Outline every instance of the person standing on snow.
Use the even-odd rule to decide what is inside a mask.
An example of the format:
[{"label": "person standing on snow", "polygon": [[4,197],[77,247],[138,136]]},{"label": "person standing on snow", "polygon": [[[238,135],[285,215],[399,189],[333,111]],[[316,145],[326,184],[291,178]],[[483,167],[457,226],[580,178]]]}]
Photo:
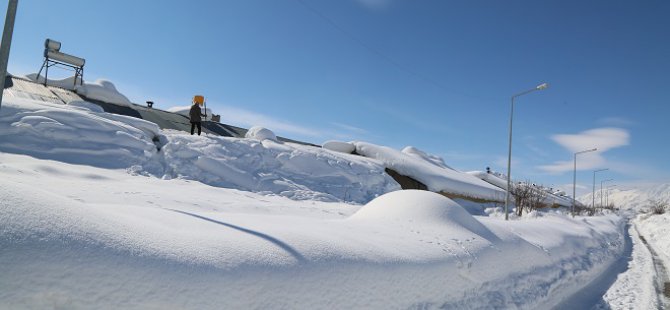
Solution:
[{"label": "person standing on snow", "polygon": [[200,106],[204,101],[204,97],[200,96],[195,96],[193,100],[193,104],[190,109],[189,113],[191,125],[191,135],[193,135],[196,125],[198,130],[198,135],[201,135],[201,116],[205,116],[202,112]]}]

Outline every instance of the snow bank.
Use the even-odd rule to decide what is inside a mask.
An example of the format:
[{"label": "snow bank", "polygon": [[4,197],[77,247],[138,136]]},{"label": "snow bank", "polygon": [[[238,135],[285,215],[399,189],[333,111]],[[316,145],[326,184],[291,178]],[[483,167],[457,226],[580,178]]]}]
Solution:
[{"label": "snow bank", "polygon": [[259,126],[253,126],[246,132],[245,137],[246,138],[254,139],[260,141],[267,140],[271,140],[277,142],[277,138],[275,134],[270,130],[266,128]]},{"label": "snow bank", "polygon": [[343,153],[350,154],[354,152],[356,148],[354,144],[346,142],[343,142],[331,140],[323,143],[322,148],[337,152]]},{"label": "snow bank", "polygon": [[477,178],[465,173],[459,172],[449,168],[445,165],[441,166],[439,161],[432,157],[420,153],[415,149],[410,148],[405,152],[398,151],[391,148],[363,142],[354,142],[358,154],[381,161],[386,167],[406,176],[414,178],[427,186],[429,190],[437,192],[443,192],[475,198],[490,200],[499,200],[505,195],[504,191]]},{"label": "snow bank", "polygon": [[156,124],[125,116],[94,112],[74,106],[52,104],[17,98],[10,98],[4,101],[0,115],[0,151],[25,154],[41,158],[57,160],[72,163],[87,164],[110,168],[123,168],[142,163],[152,158],[156,153],[156,146],[153,141],[160,131]]},{"label": "snow bank", "polygon": [[[80,95],[91,99],[128,106],[133,105],[128,98],[117,90],[114,84],[110,81],[102,79],[98,79],[93,83],[84,82],[81,86],[78,79],[76,84],[74,77],[57,80],[49,79],[46,84],[76,91],[75,92]],[[45,78],[41,75],[38,77],[36,73],[35,73],[24,76],[28,79],[40,83],[44,83]]]},{"label": "snow bank", "polygon": [[179,178],[197,180],[209,185],[283,196],[299,200],[342,201],[365,203],[382,194],[399,189],[398,184],[384,172],[384,167],[374,160],[329,151],[318,148],[289,143],[278,143],[271,140],[241,139],[213,136],[197,137],[174,131],[164,131],[169,142],[161,149],[165,164],[164,178]]},{"label": "snow bank", "polygon": [[118,91],[113,83],[107,80],[100,79],[91,84],[86,82],[82,85],[77,85],[74,90],[80,95],[91,99],[98,100],[105,102],[128,106],[132,106],[132,104],[125,95],[122,94]]},{"label": "snow bank", "polygon": [[482,180],[502,189],[506,190],[507,188],[507,182],[506,178],[503,179],[502,177],[489,173],[481,171],[471,171],[467,173]]},{"label": "snow bank", "polygon": [[[652,255],[640,238],[637,229],[631,224],[627,232],[631,237],[632,247],[630,259],[627,263],[627,270],[617,275],[617,279],[609,288],[602,298],[602,301],[597,309],[658,309],[662,308],[655,286],[656,286],[654,276],[656,272]],[[622,261],[628,259],[628,257],[622,257]]]},{"label": "snow bank", "polygon": [[[187,117],[190,117],[190,111],[191,105],[187,106],[180,106],[168,108],[166,111],[176,113],[183,115]],[[203,114],[206,114],[205,120],[210,121],[212,117],[213,113],[211,109],[209,108],[201,108]]]},{"label": "snow bank", "polygon": [[[373,309],[442,308],[550,308],[579,290],[620,254],[620,219],[615,217],[573,219],[563,216],[545,216],[530,220],[505,222],[495,219],[470,216],[450,200],[430,192],[408,191],[390,193],[371,202],[350,218],[352,206],[347,204],[327,204],[311,201],[292,201],[279,197],[204,186],[193,182],[129,176],[123,172],[37,160],[23,156],[0,154],[0,249],[0,308],[90,308],[103,309],[156,308],[217,309],[266,308],[310,309],[315,308]],[[387,219],[385,209],[396,216]]]},{"label": "snow bank", "polygon": [[634,222],[640,233],[655,251],[663,262],[664,266],[668,266],[665,268],[670,268],[670,238],[667,237],[670,236],[670,214],[666,213],[667,214],[653,215],[639,215]]}]

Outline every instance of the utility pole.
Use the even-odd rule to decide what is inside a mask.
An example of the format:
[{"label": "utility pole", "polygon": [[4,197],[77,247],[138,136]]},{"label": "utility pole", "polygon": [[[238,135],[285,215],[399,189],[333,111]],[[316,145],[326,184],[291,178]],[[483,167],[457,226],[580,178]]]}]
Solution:
[{"label": "utility pole", "polygon": [[14,26],[16,13],[18,4],[18,0],[9,0],[8,6],[3,33],[2,40],[0,44],[0,75],[2,86],[2,91],[0,91],[0,108],[1,108],[7,72],[8,61]]}]

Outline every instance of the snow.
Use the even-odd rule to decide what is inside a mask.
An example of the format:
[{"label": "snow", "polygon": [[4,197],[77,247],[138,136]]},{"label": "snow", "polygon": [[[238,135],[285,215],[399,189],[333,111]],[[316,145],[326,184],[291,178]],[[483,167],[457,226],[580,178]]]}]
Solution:
[{"label": "snow", "polygon": [[[3,101],[0,118],[0,308],[195,309],[280,308],[284,309],[325,308],[356,309],[518,308],[543,310],[579,300],[578,293],[619,265],[629,247],[624,236],[627,220],[615,214],[573,218],[562,213],[541,212],[504,222],[500,216],[478,216],[468,212],[476,202],[449,198],[431,191],[402,190],[385,171],[387,167],[425,183],[431,190],[495,200],[505,192],[471,175],[449,168],[441,158],[411,147],[400,151],[364,142],[351,142],[359,156],[340,151],[344,145],[321,148],[265,139],[190,135],[184,132],[160,129],[155,124],[139,119],[104,113],[88,103],[56,105],[8,96]],[[635,267],[621,275],[602,301],[613,308],[654,305],[653,297],[645,283],[632,295],[622,291],[628,285],[650,279],[648,255],[633,248]],[[667,217],[639,219],[640,231],[659,249],[667,253]]]},{"label": "snow", "polygon": [[[67,78],[58,80],[52,79],[47,80],[47,85],[59,87],[71,90],[74,90],[75,84],[75,76]],[[22,77],[41,84],[43,84],[45,80],[45,77],[41,75],[38,78],[36,73],[26,75]],[[79,84],[79,80],[77,80],[77,84]]]},{"label": "snow", "polygon": [[383,163],[386,167],[395,171],[403,175],[411,177],[421,182],[427,186],[429,190],[437,192],[441,191],[454,194],[470,197],[490,200],[494,201],[499,200],[505,195],[504,191],[479,179],[468,174],[457,171],[441,165],[431,158],[426,156],[418,155],[419,153],[412,148],[405,152],[395,150],[391,148],[364,142],[353,142],[356,147],[356,152],[366,157],[373,158]]},{"label": "snow", "polygon": [[[0,245],[4,250],[0,255],[0,307],[15,308],[49,306],[68,308],[140,308],[168,306],[182,308],[373,308],[504,307],[539,308],[550,307],[580,288],[577,284],[595,275],[621,252],[619,226],[622,220],[614,216],[573,220],[564,216],[547,216],[506,224],[500,220],[471,216],[452,201],[437,194],[420,191],[392,192],[363,206],[295,200],[231,189],[207,187],[181,179],[165,180],[130,175],[122,170],[113,170],[33,159],[24,155],[2,154],[0,158],[0,197]],[[522,264],[515,264],[520,256],[527,260]],[[388,216],[383,209],[394,210]]]},{"label": "snow", "polygon": [[636,223],[637,223],[641,234],[645,236],[645,238],[653,247],[657,249],[660,258],[664,261],[666,266],[670,266],[670,239],[666,237],[670,236],[670,226],[667,224],[670,223],[670,214],[666,213],[661,215],[643,215],[638,218]]},{"label": "snow", "polygon": [[435,155],[429,154],[415,147],[411,146],[407,146],[400,151],[403,153],[409,155],[422,160],[433,164],[441,168],[449,169],[456,170],[446,165],[444,161],[441,157]]},{"label": "snow", "polygon": [[[466,173],[502,189],[507,189],[507,177],[501,174],[493,172],[489,173],[481,171],[471,171]],[[568,207],[572,205],[572,199],[562,196],[558,195],[561,191],[551,191],[549,188],[539,187],[547,193],[543,200],[545,204],[550,206],[554,205],[558,205]]]},{"label": "snow", "polygon": [[86,82],[82,85],[77,85],[74,90],[80,95],[84,96],[88,98],[102,101],[116,104],[120,105],[131,106],[132,104],[127,97],[119,92],[118,91],[113,83],[107,80],[100,79],[91,84]]},{"label": "snow", "polygon": [[599,308],[606,309],[654,309],[659,308],[659,297],[656,292],[654,280],[651,276],[655,273],[651,254],[638,236],[637,230],[633,225],[628,230],[632,238],[632,253],[626,271],[618,275],[617,279],[604,295]]},{"label": "snow", "polygon": [[[629,209],[637,212],[641,211],[645,211],[649,208],[651,200],[670,203],[670,183],[662,183],[651,186],[646,186],[638,188],[630,188],[626,189],[618,188],[613,188],[609,190],[609,195],[605,189],[602,194],[604,203],[605,199],[616,207],[618,208]],[[592,192],[578,198],[582,203],[590,205],[592,202]],[[600,205],[601,197],[599,188],[596,188],[595,195],[595,199],[596,205]]]},{"label": "snow", "polygon": [[329,150],[342,153],[350,154],[354,152],[356,148],[354,144],[352,143],[338,141],[332,140],[330,140],[323,143],[322,147]]},{"label": "snow", "polygon": [[[132,104],[128,98],[117,90],[114,84],[110,81],[103,79],[99,79],[92,83],[84,82],[83,84],[75,83],[75,78],[73,77],[57,80],[50,79],[47,81],[47,85],[55,86],[75,91],[78,94],[87,98],[127,106],[131,106]],[[37,77],[37,73],[35,73],[24,76],[28,79],[40,83],[44,83],[45,78],[42,76]]]},{"label": "snow", "polygon": [[51,104],[16,98],[14,102],[3,104],[0,114],[0,151],[27,154],[40,158],[53,159],[71,163],[87,164],[110,168],[121,168],[147,161],[155,155],[157,150],[153,140],[160,130],[157,125],[140,119],[105,113],[92,112],[75,106]]},{"label": "snow", "polygon": [[213,136],[194,138],[187,134],[174,131],[163,131],[169,142],[162,147],[161,152],[162,157],[158,162],[163,168],[158,172],[150,165],[141,166],[138,171],[146,172],[164,178],[178,178],[196,180],[209,185],[277,195],[299,200],[338,201],[365,203],[384,193],[400,189],[397,183],[389,176],[385,174],[383,166],[372,160],[351,155],[337,153],[319,148],[290,143],[279,143],[272,140],[241,139]]},{"label": "snow", "polygon": [[259,126],[253,126],[246,132],[245,137],[245,138],[254,139],[260,141],[267,140],[271,140],[277,142],[277,138],[275,134],[270,130],[266,128]]}]

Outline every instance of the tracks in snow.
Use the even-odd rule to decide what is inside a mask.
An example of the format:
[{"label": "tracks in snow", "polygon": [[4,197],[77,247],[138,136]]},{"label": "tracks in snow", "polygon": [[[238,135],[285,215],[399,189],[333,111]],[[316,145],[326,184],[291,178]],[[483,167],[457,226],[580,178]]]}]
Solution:
[{"label": "tracks in snow", "polygon": [[652,259],[653,261],[656,274],[656,289],[659,296],[659,300],[663,309],[668,309],[670,306],[669,302],[670,296],[670,279],[668,275],[668,272],[665,266],[655,250],[647,241],[642,234],[641,235],[636,225],[634,225],[635,230],[638,236],[642,242],[647,248],[652,255]]}]

